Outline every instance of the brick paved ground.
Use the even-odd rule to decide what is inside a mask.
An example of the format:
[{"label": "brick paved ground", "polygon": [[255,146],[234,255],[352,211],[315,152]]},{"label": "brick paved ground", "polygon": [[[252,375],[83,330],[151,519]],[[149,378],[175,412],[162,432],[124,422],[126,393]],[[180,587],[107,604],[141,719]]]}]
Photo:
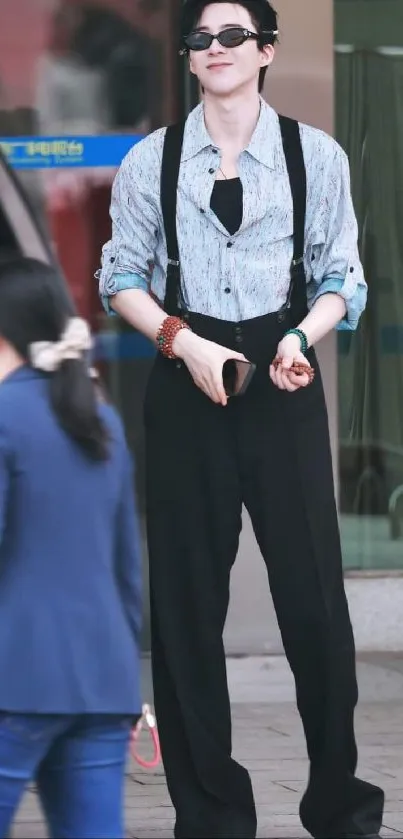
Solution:
[{"label": "brick paved ground", "polygon": [[[301,726],[293,701],[293,687],[287,666],[283,659],[252,658],[248,659],[231,659],[228,663],[230,689],[233,700],[234,742],[235,754],[251,771],[258,810],[259,836],[268,839],[302,839],[307,835],[300,826],[297,814],[299,798],[306,782],[307,766]],[[382,836],[403,839],[403,663],[401,659],[376,656],[359,662],[359,679],[362,699],[357,714],[357,733],[360,750],[360,772],[363,777],[384,787],[387,801]],[[173,818],[162,771],[146,773],[131,765],[127,777],[126,814],[127,836],[139,839],[164,839],[172,836]],[[13,829],[13,839],[42,839],[46,834],[33,792],[28,792]]]}]

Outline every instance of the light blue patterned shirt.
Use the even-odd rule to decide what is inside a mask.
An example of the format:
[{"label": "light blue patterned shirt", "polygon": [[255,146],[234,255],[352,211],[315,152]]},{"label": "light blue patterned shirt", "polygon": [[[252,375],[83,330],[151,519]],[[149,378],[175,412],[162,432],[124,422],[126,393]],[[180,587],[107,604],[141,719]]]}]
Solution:
[{"label": "light blue patterned shirt", "polygon": [[[239,321],[277,311],[286,301],[290,280],[290,268],[293,252],[293,206],[277,113],[262,99],[259,120],[250,142],[239,158],[239,173],[243,188],[243,221],[238,232],[231,236],[209,206],[217,170],[220,164],[220,150],[215,146],[206,129],[202,103],[192,111],[186,123],[178,188],[177,224],[183,298],[189,310],[221,319]],[[339,328],[355,329],[366,303],[367,289],[357,247],[357,224],[351,198],[348,160],[345,153],[332,137],[313,127],[301,124],[301,136],[307,175],[307,206],[304,256],[309,307],[322,294],[335,291],[346,300],[347,314]],[[110,311],[110,298],[120,290],[131,288],[150,290],[160,301],[164,300],[166,279],[167,253],[160,199],[160,176],[165,127],[152,133],[130,150],[123,161],[114,181],[111,200],[112,238],[102,248],[102,268],[98,273],[100,292],[106,310]]]}]

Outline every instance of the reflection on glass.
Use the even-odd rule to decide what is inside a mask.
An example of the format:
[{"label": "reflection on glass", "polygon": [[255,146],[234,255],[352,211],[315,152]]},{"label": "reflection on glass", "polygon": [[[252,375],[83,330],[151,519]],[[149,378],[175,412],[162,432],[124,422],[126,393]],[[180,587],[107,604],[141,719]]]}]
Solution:
[{"label": "reflection on glass", "polygon": [[[111,134],[120,133],[143,134],[175,118],[174,98],[175,82],[174,67],[175,42],[171,34],[173,4],[162,0],[21,0],[2,0],[0,7],[0,136],[37,135]],[[108,239],[110,226],[108,212],[114,170],[103,168],[85,170],[70,168],[62,170],[24,172],[21,176],[37,216],[53,241],[78,307],[96,328],[101,314],[92,274],[97,268],[102,243]]]},{"label": "reflection on glass", "polygon": [[38,63],[38,77],[36,107],[42,133],[48,134],[73,133],[102,133],[109,131],[134,130],[139,133],[148,131],[151,121],[148,85],[150,77],[152,49],[147,34],[138,25],[122,16],[117,9],[93,3],[77,3],[65,2],[60,4],[50,19],[46,47]]},{"label": "reflection on glass", "polygon": [[[336,135],[350,157],[353,196],[359,222],[361,253],[369,288],[368,306],[357,335],[341,334],[339,340],[340,510],[346,565],[355,569],[403,568],[403,188],[403,10],[401,4],[394,4],[395,16],[388,22],[389,32],[382,26],[385,43],[379,43],[380,21],[380,3],[369,4],[363,44],[354,16],[355,4],[340,3],[341,17],[338,21],[338,5],[336,1],[336,25],[339,43],[336,47]],[[345,6],[351,6],[351,18]]]}]

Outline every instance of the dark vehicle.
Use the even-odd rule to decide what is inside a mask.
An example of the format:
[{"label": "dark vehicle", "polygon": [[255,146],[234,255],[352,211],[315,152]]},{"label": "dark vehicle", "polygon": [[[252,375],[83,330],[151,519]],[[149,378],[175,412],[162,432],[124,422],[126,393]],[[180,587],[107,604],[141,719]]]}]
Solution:
[{"label": "dark vehicle", "polygon": [[0,258],[5,258],[17,254],[36,258],[49,263],[54,261],[49,245],[36,220],[28,199],[14,173],[0,150]]}]

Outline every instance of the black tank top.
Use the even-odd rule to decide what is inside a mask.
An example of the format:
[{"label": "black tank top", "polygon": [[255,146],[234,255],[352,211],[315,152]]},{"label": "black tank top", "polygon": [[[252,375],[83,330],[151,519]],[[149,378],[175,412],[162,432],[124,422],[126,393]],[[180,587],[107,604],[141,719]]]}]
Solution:
[{"label": "black tank top", "polygon": [[243,216],[243,189],[240,177],[226,180],[216,180],[213,190],[210,204],[211,208],[217,217],[228,231],[230,235],[234,235],[239,229],[241,225]]}]

